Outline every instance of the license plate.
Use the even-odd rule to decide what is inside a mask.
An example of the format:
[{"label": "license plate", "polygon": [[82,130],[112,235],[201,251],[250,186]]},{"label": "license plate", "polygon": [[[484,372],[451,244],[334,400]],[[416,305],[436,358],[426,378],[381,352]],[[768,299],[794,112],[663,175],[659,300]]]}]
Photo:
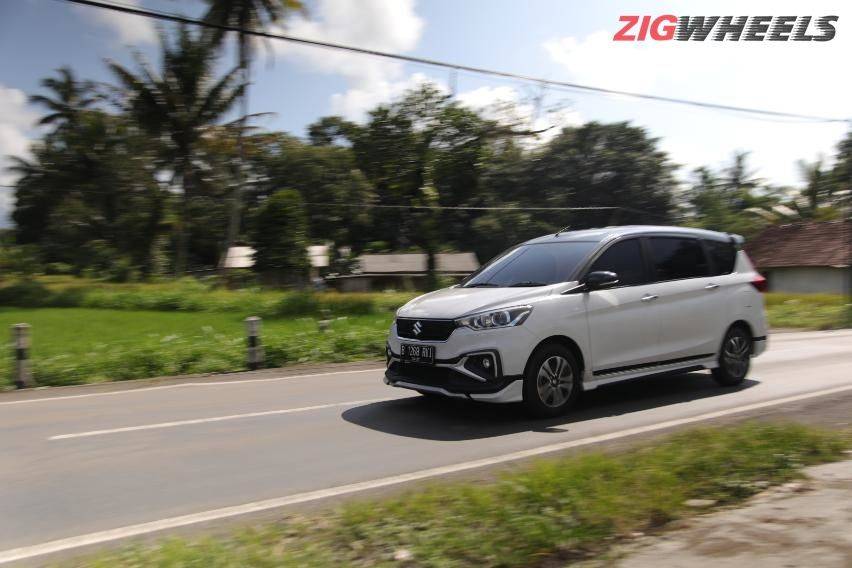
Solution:
[{"label": "license plate", "polygon": [[402,343],[401,346],[401,360],[404,362],[434,364],[435,354],[435,350],[434,346],[428,345],[418,345]]}]

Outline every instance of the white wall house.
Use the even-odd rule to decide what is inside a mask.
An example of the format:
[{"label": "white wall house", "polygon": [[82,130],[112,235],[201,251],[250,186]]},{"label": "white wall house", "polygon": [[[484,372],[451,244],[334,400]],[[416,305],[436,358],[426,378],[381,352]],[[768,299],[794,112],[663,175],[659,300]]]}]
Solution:
[{"label": "white wall house", "polygon": [[[403,290],[411,290],[420,288],[427,275],[427,255],[423,253],[397,253],[395,254],[366,254],[358,257],[358,269],[351,274],[329,278],[328,282],[340,291],[347,292],[361,292],[390,289]],[[459,280],[480,268],[474,252],[462,252],[460,253],[439,253],[435,255],[435,271],[438,276]]]},{"label": "white wall house", "polygon": [[810,222],[771,226],[746,243],[745,248],[758,270],[767,278],[771,292],[852,294],[852,222],[841,220],[823,222]]}]

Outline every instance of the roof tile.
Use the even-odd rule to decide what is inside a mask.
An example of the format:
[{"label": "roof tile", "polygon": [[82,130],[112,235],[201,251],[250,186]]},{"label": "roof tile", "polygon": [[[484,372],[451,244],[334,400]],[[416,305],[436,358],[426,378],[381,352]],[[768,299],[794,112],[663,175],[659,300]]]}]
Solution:
[{"label": "roof tile", "polygon": [[745,249],[755,265],[759,268],[805,266],[849,266],[852,262],[852,222],[841,220],[822,222],[804,222],[766,227],[757,237],[745,243]]}]

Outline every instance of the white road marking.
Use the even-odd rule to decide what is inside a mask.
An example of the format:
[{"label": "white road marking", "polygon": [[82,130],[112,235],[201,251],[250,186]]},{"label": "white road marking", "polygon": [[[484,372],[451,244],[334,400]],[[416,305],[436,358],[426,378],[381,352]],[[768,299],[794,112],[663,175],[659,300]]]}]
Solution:
[{"label": "white road marking", "polygon": [[291,408],[212,417],[157,423],[142,425],[64,434],[51,436],[47,440],[62,440],[130,432],[168,428],[241,419],[290,414],[339,407],[373,403],[399,399],[401,397],[385,397],[372,399],[323,404],[304,407]]},{"label": "white road marking", "polygon": [[200,523],[228,518],[266,510],[410,482],[444,475],[524,459],[559,451],[689,424],[749,411],[835,394],[852,390],[852,384],[828,389],[786,397],[698,415],[555,444],[515,452],[487,458],[416,471],[414,472],[265,500],[210,510],[61,539],[24,547],[0,551],[0,564],[17,561],[78,548]]},{"label": "white road marking", "polygon": [[105,396],[111,396],[170,389],[190,387],[240,385],[262,382],[269,382],[290,379],[312,378],[343,374],[350,374],[385,371],[384,367],[378,368],[318,373],[311,374],[291,375],[270,378],[222,380],[203,382],[192,382],[139,388],[65,396],[38,398],[0,402],[0,406],[36,403]]}]

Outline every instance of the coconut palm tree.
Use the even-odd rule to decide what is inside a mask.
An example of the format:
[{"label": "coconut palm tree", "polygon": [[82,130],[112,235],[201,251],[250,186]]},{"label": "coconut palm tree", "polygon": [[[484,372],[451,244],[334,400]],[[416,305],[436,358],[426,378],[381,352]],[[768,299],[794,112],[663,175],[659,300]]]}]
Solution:
[{"label": "coconut palm tree", "polygon": [[80,113],[92,105],[96,100],[93,94],[93,86],[91,82],[77,80],[72,70],[66,66],[57,69],[58,77],[48,77],[39,81],[42,87],[52,93],[48,95],[31,95],[29,101],[33,104],[42,105],[49,112],[38,121],[38,125],[55,125],[59,128],[74,124]]},{"label": "coconut palm tree", "polygon": [[[208,10],[204,18],[208,23],[238,29],[237,50],[237,66],[242,76],[243,88],[241,113],[244,118],[238,133],[237,145],[240,161],[244,162],[244,148],[242,138],[245,127],[244,121],[248,114],[248,87],[250,80],[250,68],[253,55],[250,37],[244,30],[259,30],[280,21],[293,12],[304,12],[305,8],[302,0],[207,0]],[[220,268],[228,250],[236,240],[239,231],[243,185],[243,180],[239,177],[235,189],[226,240],[220,260]],[[213,32],[212,40],[217,45],[221,45],[224,41],[226,30],[218,29]]]},{"label": "coconut palm tree", "polygon": [[197,186],[198,162],[204,159],[199,145],[203,136],[219,124],[242,94],[245,86],[239,79],[238,69],[233,69],[219,77],[213,77],[217,51],[204,32],[192,33],[184,26],[179,26],[173,42],[165,33],[161,35],[161,58],[159,70],[155,70],[143,57],[137,56],[138,73],[133,72],[113,61],[108,62],[109,67],[120,84],[119,103],[141,129],[162,142],[166,169],[170,170],[182,187],[182,195],[177,234],[177,252],[175,262],[175,272],[178,276],[185,271],[188,257],[188,239],[191,223],[188,215],[189,203]]}]

